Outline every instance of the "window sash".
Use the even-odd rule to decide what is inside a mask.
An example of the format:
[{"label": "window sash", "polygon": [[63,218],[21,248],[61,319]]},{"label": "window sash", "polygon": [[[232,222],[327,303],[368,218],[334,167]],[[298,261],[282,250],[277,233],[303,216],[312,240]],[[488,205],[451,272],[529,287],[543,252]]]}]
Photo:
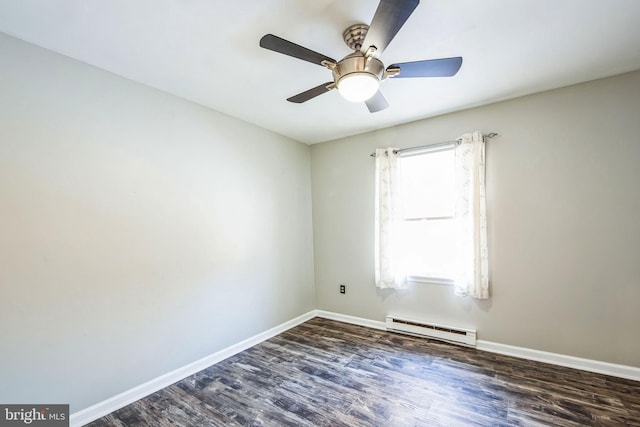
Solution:
[{"label": "window sash", "polygon": [[435,284],[453,286],[454,284],[454,278],[436,277],[428,276],[412,275],[408,275],[407,278],[408,281],[414,283],[422,283]]},{"label": "window sash", "polygon": [[451,217],[433,219],[429,220],[409,221],[403,221],[402,234],[404,242],[403,256],[406,261],[407,275],[414,277],[416,282],[451,284],[455,274],[453,270],[455,262],[455,239],[452,233],[455,220]]},{"label": "window sash", "polygon": [[[407,278],[409,282],[418,283],[426,283],[448,285],[454,285],[453,272],[448,262],[438,257],[430,258],[430,254],[440,245],[437,241],[432,241],[421,249],[420,244],[421,235],[425,238],[432,233],[425,230],[428,234],[423,236],[419,222],[434,224],[427,227],[435,231],[438,227],[437,222],[445,222],[449,223],[455,219],[452,205],[451,210],[438,207],[433,212],[414,210],[407,212],[410,216],[403,218],[403,222],[409,229],[413,229],[417,232],[408,232],[413,238],[406,248],[409,252],[404,253],[411,259]],[[424,157],[425,165],[430,164],[435,161],[436,157],[429,157],[433,155],[440,157],[439,153],[446,151],[453,151],[454,143],[432,147],[423,147],[398,153],[400,157]],[[444,171],[447,180],[443,181],[436,177],[416,175],[415,178],[430,179],[430,185],[437,183],[448,188],[444,183],[454,177],[449,175]],[[420,198],[420,193],[410,193]],[[410,188],[414,188],[411,184],[406,183]],[[419,162],[412,167],[419,167]],[[433,206],[427,210],[434,210]],[[422,160],[415,159],[416,163]],[[436,231],[436,239],[439,233]],[[451,249],[448,243],[447,248]],[[420,262],[421,259],[427,262]],[[426,261],[431,258],[431,262]],[[436,229],[430,227],[437,227]]]},{"label": "window sash", "polygon": [[454,219],[454,216],[435,216],[431,217],[422,217],[404,218],[405,223],[406,222],[417,221],[430,221],[445,220],[449,220]]},{"label": "window sash", "polygon": [[435,151],[431,150],[418,153],[413,152],[399,160],[402,170],[402,202],[403,220],[427,220],[452,217],[454,213],[454,158],[452,149],[442,149]]}]

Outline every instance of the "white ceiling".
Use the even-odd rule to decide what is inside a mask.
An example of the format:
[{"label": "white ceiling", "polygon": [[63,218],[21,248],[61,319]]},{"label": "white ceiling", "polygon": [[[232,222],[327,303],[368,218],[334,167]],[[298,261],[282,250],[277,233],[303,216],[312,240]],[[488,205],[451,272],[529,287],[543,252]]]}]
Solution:
[{"label": "white ceiling", "polygon": [[354,23],[370,23],[379,0],[247,0],[241,1],[175,0],[0,0],[0,31],[32,43],[255,124],[306,143],[316,143],[522,95],[640,69],[640,0],[423,0],[380,59],[386,64],[460,55],[464,60],[461,70],[454,78],[388,79],[380,86],[391,107],[372,115],[363,104],[350,104],[333,91],[300,105],[287,102],[288,97],[330,80],[330,70],[258,47],[260,37],[269,32],[339,60],[350,52],[342,40],[342,30]]}]

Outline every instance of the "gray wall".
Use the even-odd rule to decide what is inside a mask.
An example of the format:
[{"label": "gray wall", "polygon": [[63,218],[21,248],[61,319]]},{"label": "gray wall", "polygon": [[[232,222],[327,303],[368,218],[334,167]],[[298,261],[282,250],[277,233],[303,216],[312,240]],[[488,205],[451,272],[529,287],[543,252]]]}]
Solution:
[{"label": "gray wall", "polygon": [[[316,296],[319,309],[381,321],[387,313],[477,329],[479,339],[608,362],[640,366],[640,243],[640,71],[365,134],[315,146],[311,148]],[[374,160],[368,155],[377,147],[409,147],[449,140],[474,130],[501,134],[487,144],[487,182],[489,242],[492,296],[488,302],[455,297],[450,286],[417,283],[406,292],[376,291],[373,275]],[[338,283],[347,283],[347,294],[338,294]]]},{"label": "gray wall", "polygon": [[70,403],[72,413],[280,324],[314,308],[309,147],[182,100],[0,34],[0,403]]}]

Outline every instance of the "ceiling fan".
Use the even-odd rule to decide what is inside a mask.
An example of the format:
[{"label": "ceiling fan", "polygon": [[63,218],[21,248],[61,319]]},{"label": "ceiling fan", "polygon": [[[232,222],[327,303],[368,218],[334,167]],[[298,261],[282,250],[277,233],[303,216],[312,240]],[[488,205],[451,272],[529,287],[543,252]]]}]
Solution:
[{"label": "ceiling fan", "polygon": [[326,67],[333,72],[333,80],[288,98],[290,102],[303,103],[335,88],[346,99],[353,102],[364,102],[371,113],[380,111],[390,106],[379,90],[380,83],[387,78],[448,77],[455,75],[461,67],[463,57],[453,57],[392,64],[385,69],[384,65],[378,57],[386,48],[419,4],[419,0],[381,0],[370,25],[356,24],[349,27],[343,33],[344,42],[354,51],[339,61],[269,33],[260,39],[260,47]]}]

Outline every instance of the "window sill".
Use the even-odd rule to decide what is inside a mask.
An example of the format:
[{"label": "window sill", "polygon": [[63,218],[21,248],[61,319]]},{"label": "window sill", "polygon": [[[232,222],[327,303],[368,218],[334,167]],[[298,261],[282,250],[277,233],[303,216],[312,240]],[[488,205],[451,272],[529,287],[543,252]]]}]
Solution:
[{"label": "window sill", "polygon": [[423,276],[419,276],[409,275],[407,281],[413,283],[425,283],[443,285],[453,286],[454,280],[449,278],[427,277]]}]

